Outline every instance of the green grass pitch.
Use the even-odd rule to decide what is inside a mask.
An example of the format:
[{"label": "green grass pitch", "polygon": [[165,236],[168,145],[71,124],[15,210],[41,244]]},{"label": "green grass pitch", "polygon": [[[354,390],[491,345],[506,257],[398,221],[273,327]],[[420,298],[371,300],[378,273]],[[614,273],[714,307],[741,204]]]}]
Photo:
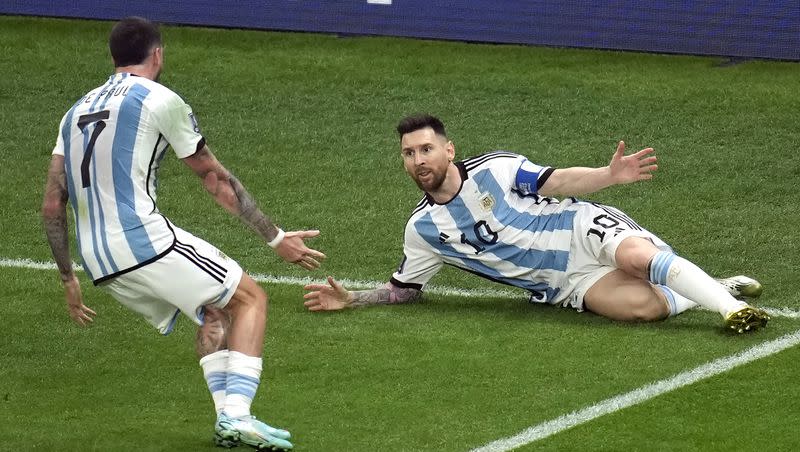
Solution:
[{"label": "green grass pitch", "polygon": [[[323,234],[311,243],[329,256],[322,269],[310,274],[284,264],[239,222],[214,205],[194,175],[172,156],[165,159],[160,176],[160,209],[178,225],[212,242],[253,273],[321,279],[326,275],[365,281],[386,281],[400,260],[404,222],[421,195],[402,170],[394,125],[405,114],[424,111],[441,116],[461,158],[500,148],[520,152],[535,162],[555,166],[604,166],[621,138],[633,149],[654,146],[660,166],[654,181],[605,190],[591,199],[617,206],[713,275],[750,274],[765,284],[761,305],[800,311],[800,214],[797,191],[800,174],[800,67],[797,63],[753,61],[726,67],[719,58],[440,42],[404,39],[210,29],[164,26],[166,66],[162,81],[190,102],[212,149],[284,229],[319,228]],[[523,297],[463,297],[430,294],[419,304],[315,315],[304,311],[300,286],[266,283],[271,300],[263,379],[252,411],[270,423],[292,430],[297,451],[464,451],[798,330],[799,319],[781,316],[757,334],[738,337],[723,333],[718,314],[696,310],[660,323],[629,325],[567,310],[527,304]],[[82,277],[86,303],[99,313],[94,325],[83,331],[69,322],[55,271],[0,267],[2,328],[0,354],[0,450],[212,451],[213,407],[193,351],[194,327],[185,317],[165,339]],[[85,92],[103,82],[112,70],[105,42],[112,23],[2,16],[0,20],[0,154],[4,196],[0,206],[0,259],[50,261],[39,212],[46,168],[62,114]],[[795,347],[529,444],[520,450],[633,450],[638,451],[797,450],[798,351]],[[468,289],[502,287],[448,269],[433,279],[435,285]]]}]

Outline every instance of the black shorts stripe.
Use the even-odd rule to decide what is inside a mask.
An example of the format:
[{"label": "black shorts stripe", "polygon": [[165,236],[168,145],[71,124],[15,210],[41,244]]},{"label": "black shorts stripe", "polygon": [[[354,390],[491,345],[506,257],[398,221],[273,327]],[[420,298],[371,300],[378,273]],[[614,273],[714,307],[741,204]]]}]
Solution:
[{"label": "black shorts stripe", "polygon": [[192,255],[188,253],[183,249],[176,246],[174,249],[176,252],[182,255],[187,259],[220,283],[220,284],[224,284],[224,279],[204,266],[196,260]]},{"label": "black shorts stripe", "polygon": [[606,210],[608,211],[610,215],[614,216],[627,224],[633,229],[638,230],[642,230],[642,227],[639,225],[631,218],[622,212],[615,208],[607,206]]},{"label": "black shorts stripe", "polygon": [[116,277],[135,270],[154,262],[160,259],[165,256],[174,249],[174,244],[167,249],[161,253],[149,259],[138,264],[121,270],[115,273],[110,274],[99,278],[93,281],[93,284],[96,286],[101,285],[100,284]]},{"label": "black shorts stripe", "polygon": [[604,211],[611,217],[627,225],[634,230],[642,230],[641,226],[640,226],[632,219],[620,211],[612,207],[599,204],[595,204],[596,207],[598,207]]},{"label": "black shorts stripe", "polygon": [[216,264],[212,262],[211,263],[215,265],[208,265],[209,260],[208,259],[198,255],[198,254],[194,249],[190,249],[186,247],[182,244],[176,244],[175,248],[180,250],[187,255],[192,257],[194,261],[197,265],[202,266],[209,271],[214,273],[224,279],[228,270],[224,269],[220,270]]},{"label": "black shorts stripe", "polygon": [[199,260],[218,270],[223,277],[227,273],[227,269],[216,262],[206,257],[200,255],[197,251],[192,245],[183,243],[176,241],[176,246],[179,246],[194,254]]}]

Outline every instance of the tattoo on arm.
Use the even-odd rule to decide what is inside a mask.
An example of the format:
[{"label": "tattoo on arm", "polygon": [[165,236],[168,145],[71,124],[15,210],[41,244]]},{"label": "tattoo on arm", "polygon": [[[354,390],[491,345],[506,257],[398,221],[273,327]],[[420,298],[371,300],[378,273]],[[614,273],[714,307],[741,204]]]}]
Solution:
[{"label": "tattoo on arm", "polygon": [[229,173],[229,182],[236,196],[238,203],[239,216],[242,221],[253,229],[263,238],[268,242],[274,239],[278,233],[278,229],[270,219],[259,209],[254,200],[241,183],[233,174]]},{"label": "tattoo on arm", "polygon": [[193,157],[192,166],[197,174],[201,178],[207,191],[213,195],[216,201],[230,212],[238,217],[268,242],[274,239],[278,233],[278,229],[273,223],[258,207],[253,197],[249,194],[240,181],[217,160],[208,148],[204,146]]},{"label": "tattoo on arm", "polygon": [[350,306],[355,307],[377,304],[388,304],[412,302],[421,299],[422,291],[411,288],[401,288],[390,284],[383,287],[371,290],[357,291],[353,291],[353,300]]},{"label": "tattoo on arm", "polygon": [[73,277],[72,262],[69,247],[66,211],[66,205],[68,198],[68,193],[66,187],[66,177],[63,169],[53,163],[48,173],[42,212],[43,221],[48,242],[60,273],[61,281],[68,281]]},{"label": "tattoo on arm", "polygon": [[58,267],[62,281],[68,281],[73,276],[72,265],[68,242],[68,233],[66,221],[66,215],[53,218],[47,218],[44,220],[47,237],[54,258]]}]

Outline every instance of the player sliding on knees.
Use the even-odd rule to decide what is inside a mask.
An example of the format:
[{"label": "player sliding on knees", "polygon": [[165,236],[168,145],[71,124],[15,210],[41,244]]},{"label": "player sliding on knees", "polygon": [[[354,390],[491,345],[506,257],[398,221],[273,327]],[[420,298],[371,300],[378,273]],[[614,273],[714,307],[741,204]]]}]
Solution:
[{"label": "player sliding on knees", "polygon": [[[454,162],[455,149],[439,119],[425,114],[404,118],[397,127],[405,170],[425,194],[406,223],[403,261],[386,286],[372,290],[349,291],[329,276],[327,284],[308,284],[305,305],[310,311],[335,310],[359,306],[409,302],[419,298],[426,283],[446,264],[495,281],[526,289],[531,293],[531,301],[590,311],[617,321],[650,321],[664,319],[698,305],[720,313],[727,328],[741,334],[765,326],[770,317],[765,312],[746,303],[742,298],[760,296],[760,283],[743,275],[717,281],[691,262],[675,254],[667,244],[616,208],[571,197],[596,192],[610,186],[651,179],[658,166],[651,147],[626,156],[624,142],[619,143],[609,165],[601,168],[572,167],[560,169],[534,164],[522,155],[498,151]],[[567,196],[557,201],[555,195]]]}]

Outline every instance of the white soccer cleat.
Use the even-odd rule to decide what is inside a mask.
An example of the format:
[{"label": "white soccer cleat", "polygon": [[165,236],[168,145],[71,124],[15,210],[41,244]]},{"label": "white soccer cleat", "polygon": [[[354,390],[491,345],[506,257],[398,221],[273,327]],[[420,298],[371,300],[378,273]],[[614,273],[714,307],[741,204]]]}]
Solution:
[{"label": "white soccer cleat", "polygon": [[746,298],[757,298],[762,294],[763,288],[761,284],[755,279],[743,275],[733,276],[734,277],[716,279],[716,281],[726,288],[727,291],[734,297],[739,299]]}]

